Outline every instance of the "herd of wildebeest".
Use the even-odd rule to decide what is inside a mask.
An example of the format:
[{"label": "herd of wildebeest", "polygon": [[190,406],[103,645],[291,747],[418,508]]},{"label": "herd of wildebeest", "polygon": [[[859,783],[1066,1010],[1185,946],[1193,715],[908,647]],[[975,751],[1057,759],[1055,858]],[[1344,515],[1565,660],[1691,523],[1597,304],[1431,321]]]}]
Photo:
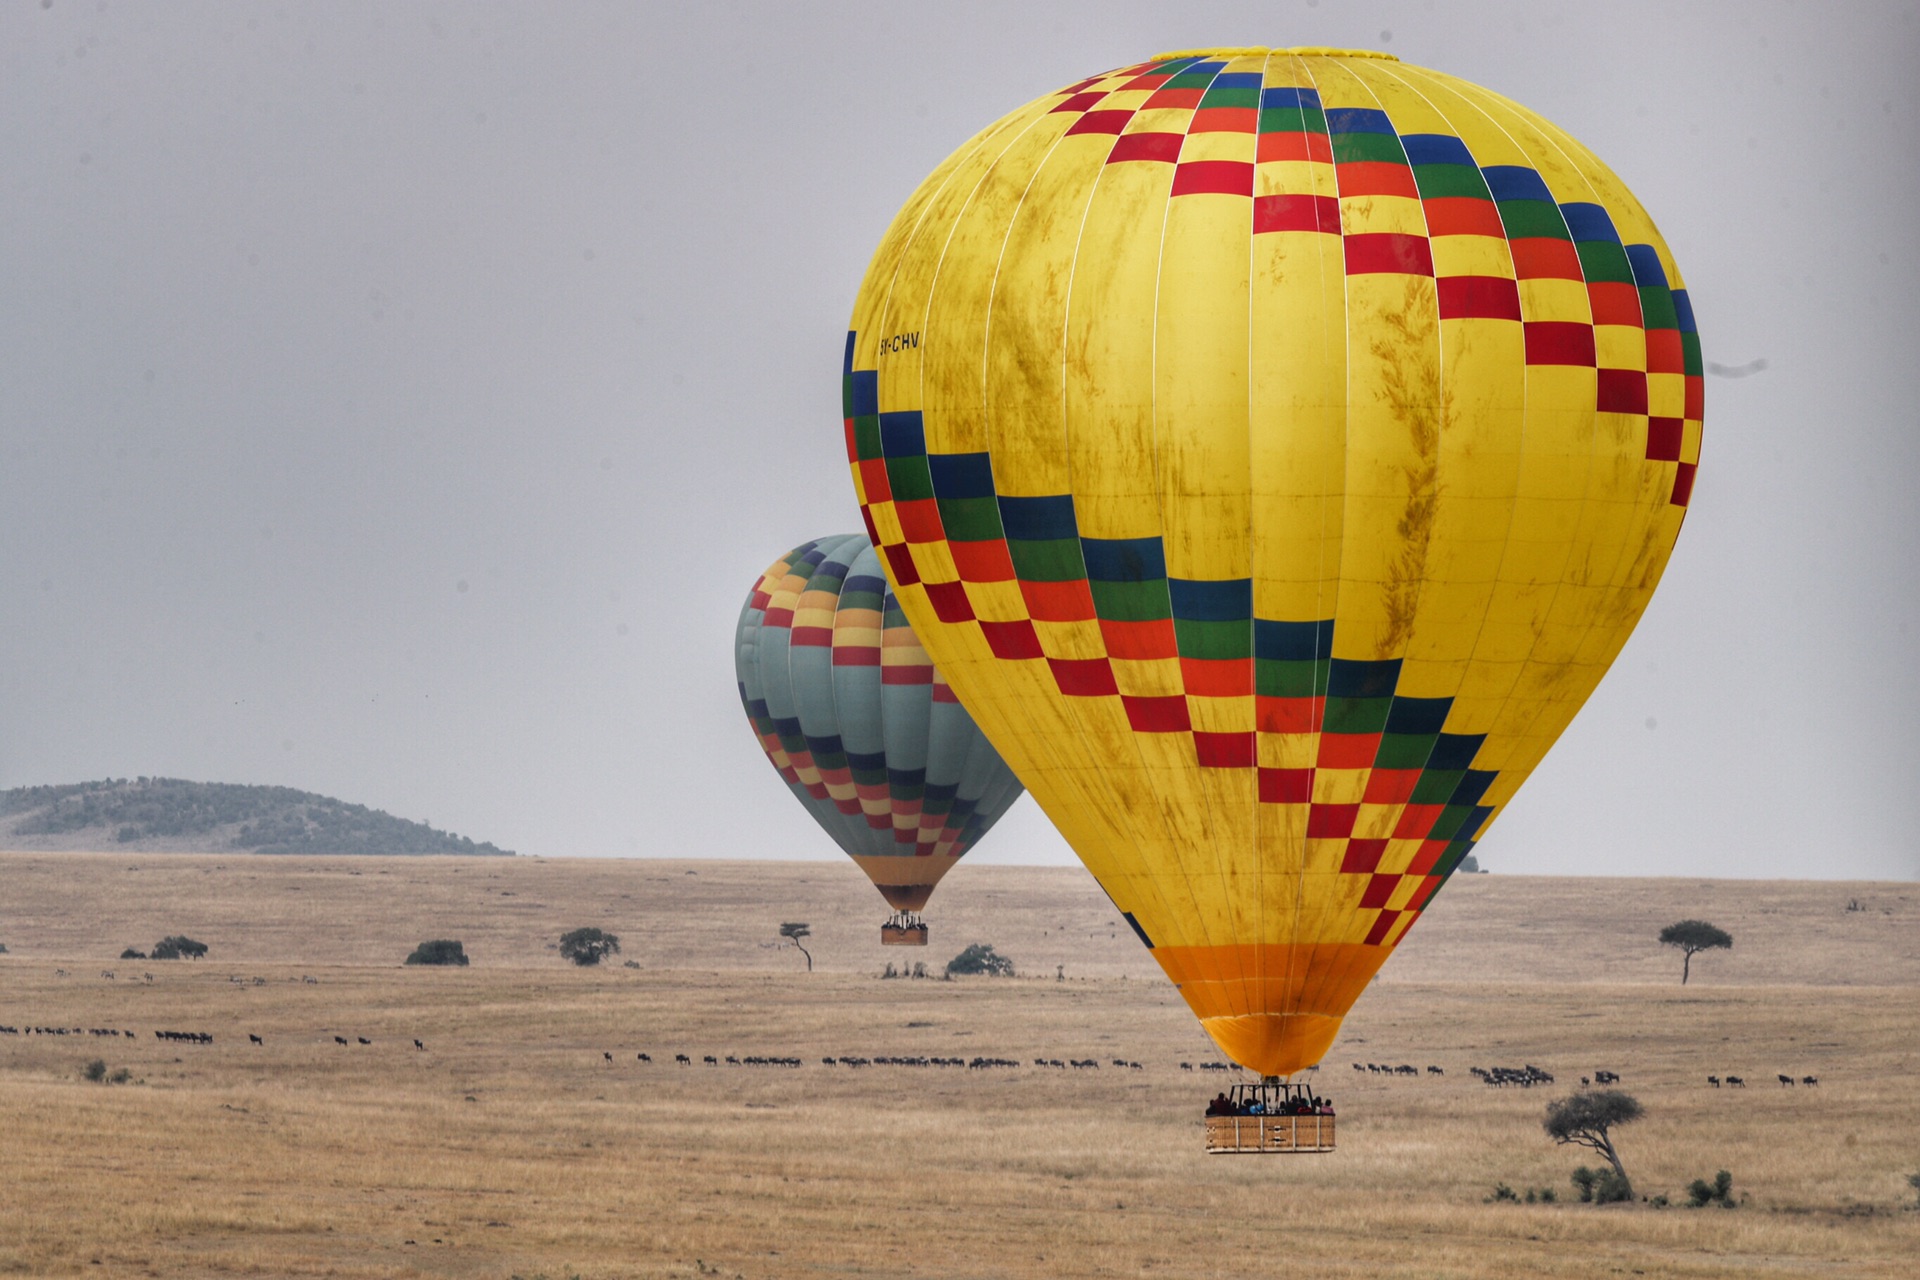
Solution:
[{"label": "herd of wildebeest", "polygon": [[[1028,1065],[1020,1060],[989,1056],[959,1057],[916,1055],[841,1055],[821,1057],[821,1066],[859,1069],[872,1066],[954,1068],[973,1070],[1016,1069]],[[1527,1088],[1555,1083],[1555,1075],[1531,1063],[1518,1067],[1469,1067],[1467,1073],[1489,1086]],[[0,1024],[0,1035],[122,1037],[134,1040],[136,1032],[124,1029]],[[800,1068],[806,1063],[801,1057],[787,1055],[704,1054],[697,1060],[704,1066]],[[1107,1065],[1096,1058],[1034,1057],[1030,1065],[1043,1069],[1099,1070],[1104,1065],[1123,1070],[1144,1071],[1141,1061],[1112,1057]],[[1396,1078],[1445,1077],[1446,1071],[1438,1065],[1417,1066],[1354,1062],[1353,1069],[1366,1075]],[[154,1030],[156,1040],[204,1046],[214,1044],[214,1034],[200,1031]],[[1217,1061],[1180,1061],[1180,1071],[1227,1072],[1237,1070],[1231,1063]],[[1582,1087],[1620,1083],[1622,1077],[1612,1070],[1599,1069],[1578,1078]],[[1777,1074],[1780,1087],[1819,1085],[1817,1076]],[[1743,1076],[1708,1075],[1705,1082],[1712,1087],[1746,1087]],[[374,1046],[372,1038],[329,1033],[336,1046]],[[692,1066],[696,1060],[690,1053],[674,1053],[670,1059],[676,1066]],[[632,1060],[650,1066],[656,1059],[644,1050]],[[612,1050],[603,1050],[600,1057],[609,1066],[619,1060]],[[264,1047],[264,1037],[249,1032],[249,1045]],[[411,1038],[412,1049],[425,1053],[427,1046],[420,1038]]]}]

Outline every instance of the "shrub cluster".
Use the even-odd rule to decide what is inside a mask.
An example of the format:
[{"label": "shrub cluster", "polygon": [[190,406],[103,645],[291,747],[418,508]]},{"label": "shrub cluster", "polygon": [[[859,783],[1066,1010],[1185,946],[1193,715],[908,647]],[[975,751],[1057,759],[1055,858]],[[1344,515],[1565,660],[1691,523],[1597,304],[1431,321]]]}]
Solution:
[{"label": "shrub cluster", "polygon": [[1571,1179],[1581,1202],[1608,1203],[1624,1201],[1632,1198],[1630,1184],[1615,1170],[1607,1165],[1593,1170],[1582,1165],[1573,1172]]},{"label": "shrub cluster", "polygon": [[1533,1204],[1553,1204],[1558,1202],[1558,1194],[1551,1188],[1526,1188],[1523,1193],[1517,1192],[1504,1182],[1496,1184],[1491,1194],[1486,1199],[1486,1203],[1507,1202]]},{"label": "shrub cluster", "polygon": [[[183,958],[198,959],[204,957],[208,951],[208,947],[202,943],[183,935],[175,935],[164,938],[154,945],[148,958],[155,960],[170,960]],[[123,956],[123,958],[141,958],[137,956]]]},{"label": "shrub cluster", "polygon": [[609,954],[617,954],[621,950],[619,937],[595,927],[584,927],[569,931],[561,937],[558,950],[561,956],[579,966],[596,966]]},{"label": "shrub cluster", "polygon": [[909,970],[904,967],[898,968],[891,962],[887,963],[883,971],[879,976],[883,979],[908,978],[917,979],[929,979],[933,977],[924,961],[916,961]]},{"label": "shrub cluster", "polygon": [[971,975],[1004,976],[1015,976],[1014,965],[1010,959],[996,953],[990,944],[974,943],[947,963],[945,971],[948,976]]},{"label": "shrub cluster", "polygon": [[104,1060],[94,1059],[88,1063],[83,1072],[84,1078],[90,1082],[120,1084],[127,1083],[131,1078],[131,1072],[125,1068],[116,1069],[110,1073]]},{"label": "shrub cluster", "polygon": [[440,939],[421,942],[406,958],[404,965],[453,966],[468,966],[469,959],[460,940]]},{"label": "shrub cluster", "polygon": [[1711,1184],[1703,1179],[1695,1179],[1688,1185],[1689,1207],[1700,1208],[1714,1203],[1729,1209],[1736,1206],[1730,1196],[1732,1177],[1729,1171],[1720,1170]]}]

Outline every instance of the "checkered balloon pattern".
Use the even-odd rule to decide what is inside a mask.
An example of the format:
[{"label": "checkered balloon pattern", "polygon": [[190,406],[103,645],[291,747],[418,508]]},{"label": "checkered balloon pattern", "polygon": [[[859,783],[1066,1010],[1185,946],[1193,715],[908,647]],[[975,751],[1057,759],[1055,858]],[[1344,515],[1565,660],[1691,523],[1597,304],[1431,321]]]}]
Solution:
[{"label": "checkered balloon pattern", "polygon": [[856,534],[812,540],[790,551],[760,576],[735,628],[736,671],[742,704],[768,758],[807,811],[872,880],[896,911],[920,911],[940,878],[983,836],[1023,792],[1019,781],[973,722],[922,648],[899,607],[867,538]]},{"label": "checkered balloon pattern", "polygon": [[1650,600],[1693,496],[1702,424],[1702,360],[1689,293],[1649,216],[1617,177],[1563,130],[1488,90],[1375,53],[1225,48],[1169,55],[1067,84],[990,125],[934,170],[887,230],[859,292],[842,368],[846,446],[867,527],[908,619],[962,700],[1109,894],[1225,1052],[1266,1075],[1318,1062],[1348,1008],[1596,686]]}]

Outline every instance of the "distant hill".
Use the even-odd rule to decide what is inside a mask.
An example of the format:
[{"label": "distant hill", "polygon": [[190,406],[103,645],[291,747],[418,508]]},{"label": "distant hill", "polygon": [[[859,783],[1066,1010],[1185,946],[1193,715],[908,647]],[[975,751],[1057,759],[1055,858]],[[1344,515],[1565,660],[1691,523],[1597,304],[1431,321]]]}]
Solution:
[{"label": "distant hill", "polygon": [[241,851],[269,854],[338,855],[455,855],[512,856],[512,852],[359,805],[285,787],[207,783],[144,777],[52,786],[22,787],[0,793],[0,848],[27,850],[98,850],[114,848],[153,852],[204,852]]}]

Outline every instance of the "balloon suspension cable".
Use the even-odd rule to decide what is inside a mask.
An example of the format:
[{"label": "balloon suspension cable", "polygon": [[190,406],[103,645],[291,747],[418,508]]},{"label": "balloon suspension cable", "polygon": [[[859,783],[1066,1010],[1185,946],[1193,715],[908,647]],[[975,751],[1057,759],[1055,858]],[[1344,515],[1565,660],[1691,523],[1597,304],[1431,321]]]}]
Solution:
[{"label": "balloon suspension cable", "polygon": [[920,930],[925,928],[924,922],[916,912],[908,911],[898,911],[889,917],[884,926],[888,928]]}]

